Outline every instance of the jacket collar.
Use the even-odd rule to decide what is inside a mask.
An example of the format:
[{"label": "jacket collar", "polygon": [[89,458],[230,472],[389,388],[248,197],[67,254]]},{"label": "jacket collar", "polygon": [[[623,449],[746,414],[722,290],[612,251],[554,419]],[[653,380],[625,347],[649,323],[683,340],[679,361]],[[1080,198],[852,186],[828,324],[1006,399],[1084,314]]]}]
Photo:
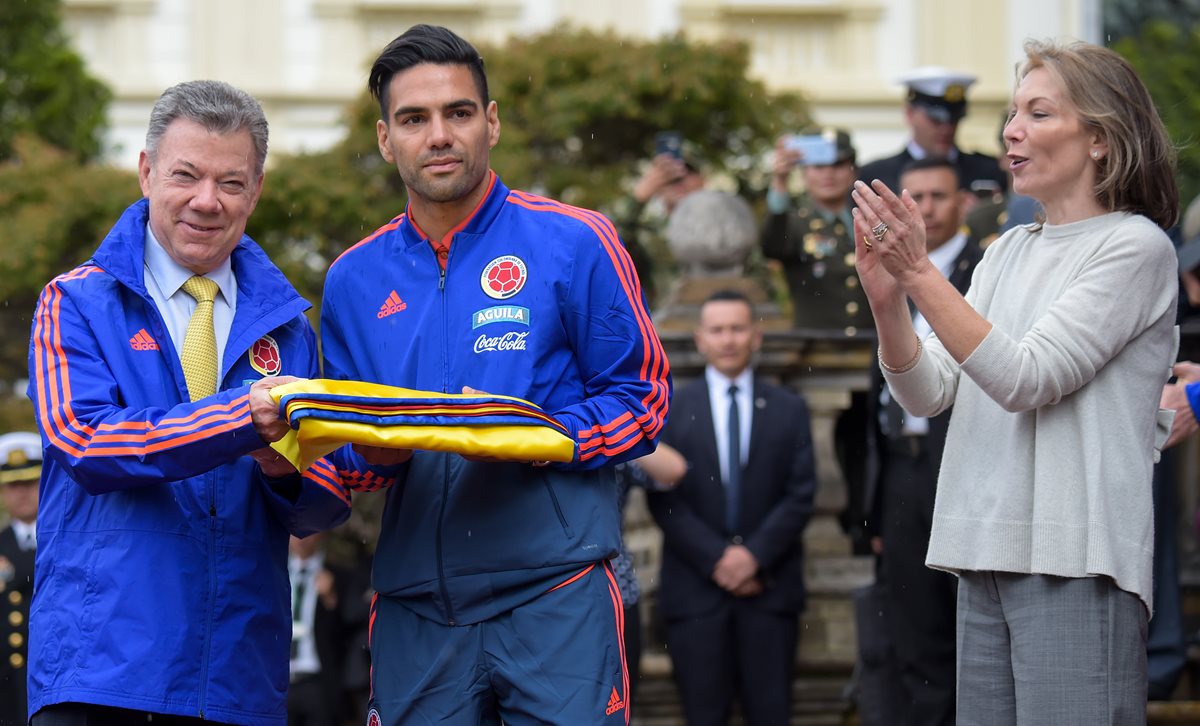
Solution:
[{"label": "jacket collar", "polygon": [[[474,236],[482,235],[490,226],[503,207],[510,191],[503,183],[494,171],[489,170],[490,179],[488,189],[478,207],[450,232],[455,236],[463,234]],[[409,206],[406,205],[404,220],[400,228],[406,245],[410,247],[419,244],[429,244],[428,237],[413,224]]]},{"label": "jacket collar", "polygon": [[[310,307],[259,246],[249,237],[244,235],[230,258],[238,286],[236,320],[251,323],[268,317],[273,329]],[[148,200],[143,198],[127,208],[92,256],[92,261],[110,274],[120,283],[143,297],[148,297],[144,279],[145,230],[148,219]],[[230,345],[234,342],[231,332]]]}]

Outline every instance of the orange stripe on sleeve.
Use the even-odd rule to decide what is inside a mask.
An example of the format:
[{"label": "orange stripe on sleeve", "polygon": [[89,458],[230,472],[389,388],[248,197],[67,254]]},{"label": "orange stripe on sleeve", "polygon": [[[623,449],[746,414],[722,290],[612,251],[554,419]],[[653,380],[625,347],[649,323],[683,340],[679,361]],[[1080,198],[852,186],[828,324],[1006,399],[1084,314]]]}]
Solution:
[{"label": "orange stripe on sleeve", "polygon": [[370,235],[345,250],[329,265],[331,269],[338,261],[352,251],[374,240],[380,236],[399,227],[403,222],[405,218],[406,214],[401,214],[385,225],[377,229]]},{"label": "orange stripe on sleeve", "polygon": [[347,504],[350,504],[350,493],[340,482],[336,470],[327,459],[318,459],[312,466],[303,473],[303,478],[318,484]]},{"label": "orange stripe on sleeve", "polygon": [[[552,211],[579,220],[589,227],[601,241],[623,286],[642,335],[643,359],[640,372],[641,380],[651,383],[651,390],[641,402],[646,413],[638,417],[638,422],[654,436],[666,424],[664,415],[668,399],[666,377],[669,372],[669,363],[646,312],[641,304],[640,284],[625,266],[632,264],[612,225],[599,214],[521,192],[513,192],[507,200],[532,211]],[[623,423],[626,414],[611,422],[580,432],[579,441]]]},{"label": "orange stripe on sleeve", "polygon": [[[245,426],[249,414],[248,395],[226,403],[203,407],[184,417],[163,420],[157,427],[145,421],[131,421],[103,424],[94,428],[77,419],[71,405],[69,359],[62,346],[60,322],[61,304],[64,297],[61,282],[84,278],[102,269],[94,266],[84,266],[53,280],[44,290],[38,307],[34,338],[35,358],[40,370],[35,384],[39,400],[39,412],[49,439],[57,447],[77,457],[91,456],[140,455],[167,449]],[[134,446],[114,447],[108,444],[134,444]]]}]

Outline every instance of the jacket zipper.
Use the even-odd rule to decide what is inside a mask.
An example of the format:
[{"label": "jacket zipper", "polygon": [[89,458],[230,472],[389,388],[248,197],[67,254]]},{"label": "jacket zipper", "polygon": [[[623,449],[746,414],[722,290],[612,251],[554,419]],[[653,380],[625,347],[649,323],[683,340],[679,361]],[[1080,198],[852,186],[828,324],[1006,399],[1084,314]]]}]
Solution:
[{"label": "jacket zipper", "polygon": [[[205,616],[205,636],[203,646],[199,692],[199,718],[203,720],[206,716],[208,678],[212,646],[212,636],[217,586],[216,563],[216,533],[218,521],[215,494],[214,476],[212,472],[204,474],[209,503],[208,521],[209,602]],[[150,316],[149,323],[154,326],[156,337],[170,339],[163,316],[159,312],[157,316]],[[224,361],[218,361],[218,391],[222,390],[222,384],[227,373],[224,369]],[[148,293],[139,293],[149,310],[157,311],[157,305]],[[253,329],[268,315],[264,314],[244,329]],[[234,337],[235,330],[231,327],[226,353]],[[443,270],[439,288],[444,287],[445,274]],[[276,307],[271,313],[279,313]],[[264,333],[268,332],[274,328],[267,328]],[[439,570],[440,568],[440,547],[439,549]]]},{"label": "jacket zipper", "polygon": [[[442,453],[443,469],[442,495],[436,531],[436,557],[438,572],[439,586],[445,605],[448,626],[457,625],[445,578],[443,562],[443,527],[446,507],[449,494],[450,480],[449,454]],[[448,393],[449,384],[448,359],[448,332],[447,301],[445,291],[446,277],[450,256],[453,252],[453,243],[447,255],[446,266],[440,268],[438,288],[439,292],[443,329],[441,354],[442,354],[443,393]],[[435,252],[435,265],[437,256]]]},{"label": "jacket zipper", "polygon": [[[214,474],[210,471],[203,475],[204,485],[209,505],[207,527],[208,571],[209,575],[208,592],[208,602],[204,616],[205,624],[198,698],[199,718],[206,719],[207,691],[212,645],[212,635],[216,592],[217,588],[215,540],[216,534],[216,516]],[[170,339],[165,323],[159,313],[156,333]],[[157,310],[157,305],[147,293],[143,298],[150,310]],[[186,385],[182,395],[187,396]]]},{"label": "jacket zipper", "polygon": [[204,475],[209,498],[208,539],[209,583],[208,602],[205,620],[205,632],[199,698],[199,717],[203,720],[206,716],[208,675],[211,655],[212,633],[217,585],[215,544],[217,524],[217,510],[215,504],[215,490],[212,471]]}]

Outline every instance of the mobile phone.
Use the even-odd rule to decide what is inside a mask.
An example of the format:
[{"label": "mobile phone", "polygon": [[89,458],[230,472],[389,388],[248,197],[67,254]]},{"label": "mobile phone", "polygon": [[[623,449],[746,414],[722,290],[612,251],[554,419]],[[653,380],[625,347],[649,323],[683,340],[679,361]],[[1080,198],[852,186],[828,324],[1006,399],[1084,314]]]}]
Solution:
[{"label": "mobile phone", "polygon": [[791,135],[784,145],[790,150],[799,151],[802,155],[801,164],[808,166],[817,165],[831,165],[836,163],[837,159],[836,140],[817,134],[815,135]]},{"label": "mobile phone", "polygon": [[681,133],[677,131],[670,130],[658,132],[655,137],[655,156],[665,154],[677,159],[682,159],[682,152],[683,138]]}]

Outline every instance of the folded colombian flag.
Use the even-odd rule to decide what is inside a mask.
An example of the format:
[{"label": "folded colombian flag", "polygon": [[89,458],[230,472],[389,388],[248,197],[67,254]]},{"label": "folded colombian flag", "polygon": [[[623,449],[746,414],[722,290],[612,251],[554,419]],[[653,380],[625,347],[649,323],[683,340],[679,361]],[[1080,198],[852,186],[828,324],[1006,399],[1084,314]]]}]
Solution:
[{"label": "folded colombian flag", "polygon": [[311,378],[276,387],[269,392],[280,405],[280,412],[293,429],[272,447],[303,472],[317,459],[350,442],[392,448],[442,451],[475,456],[492,456],[510,460],[571,462],[576,446],[562,425],[531,402],[508,396],[435,393],[363,382]]}]

